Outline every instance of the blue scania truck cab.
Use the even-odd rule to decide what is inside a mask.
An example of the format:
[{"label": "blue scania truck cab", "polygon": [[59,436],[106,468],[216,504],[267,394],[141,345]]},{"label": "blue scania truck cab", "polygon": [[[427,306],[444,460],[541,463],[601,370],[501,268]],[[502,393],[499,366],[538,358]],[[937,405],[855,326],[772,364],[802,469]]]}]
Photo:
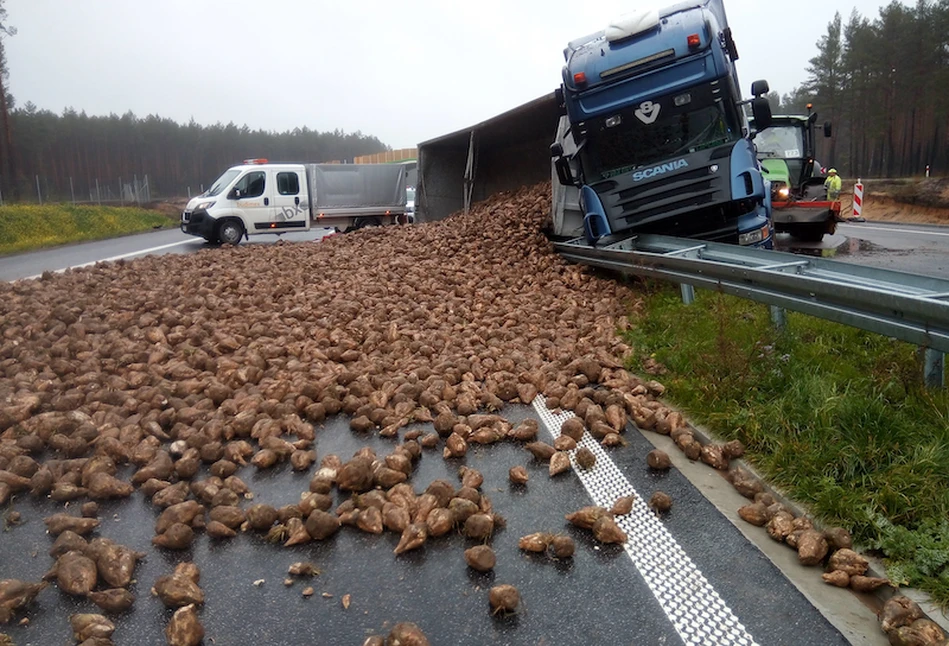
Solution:
[{"label": "blue scania truck cab", "polygon": [[584,232],[591,245],[603,237],[628,231],[654,233],[765,247],[772,247],[770,189],[761,172],[752,142],[744,106],[750,104],[757,123],[762,129],[771,119],[767,82],[759,81],[751,86],[755,99],[742,100],[734,62],[738,57],[721,0],[691,0],[659,10],[641,10],[616,20],[607,29],[574,41],[564,50],[562,103],[569,125],[571,155],[565,155],[563,139],[550,146],[559,183],[579,187]]}]

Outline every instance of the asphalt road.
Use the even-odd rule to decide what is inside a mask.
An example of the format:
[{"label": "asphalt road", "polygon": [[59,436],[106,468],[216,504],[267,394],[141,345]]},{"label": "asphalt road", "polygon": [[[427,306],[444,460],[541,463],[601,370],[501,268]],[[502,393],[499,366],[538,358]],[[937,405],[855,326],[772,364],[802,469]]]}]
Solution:
[{"label": "asphalt road", "polygon": [[[885,643],[871,612],[865,611],[862,627],[870,637],[849,642],[795,586],[677,469],[657,473],[646,466],[645,454],[654,447],[644,436],[631,429],[628,446],[606,452],[588,435],[583,442],[600,453],[595,467],[550,478],[547,469],[518,444],[473,445],[465,458],[444,460],[440,449],[424,451],[410,482],[418,492],[439,477],[459,486],[457,472],[462,464],[479,469],[484,475],[482,490],[507,522],[489,541],[498,556],[495,569],[483,575],[465,566],[463,550],[478,543],[456,532],[429,540],[422,549],[395,556],[396,533],[373,535],[346,526],[332,539],[289,548],[268,543],[251,531],[228,540],[213,541],[201,532],[190,550],[175,552],[151,547],[152,527],[157,511],[137,492],[128,500],[101,504],[99,534],[148,554],[137,568],[131,590],[138,598],[130,611],[116,618],[116,644],[157,644],[171,613],[148,591],[160,575],[169,574],[178,561],[194,561],[199,567],[206,601],[199,614],[206,631],[205,645],[294,644],[358,645],[370,634],[385,633],[396,621],[415,621],[434,644],[516,644],[535,645],[652,644],[806,646]],[[43,517],[60,510],[62,505],[24,495],[13,504],[26,521],[6,531],[0,544],[0,578],[39,579],[54,562],[47,553],[54,540],[44,532]],[[26,613],[30,623],[5,628],[17,645],[70,644],[69,614],[98,611],[91,602],[67,596],[52,585],[40,594],[37,606]],[[571,527],[563,515],[621,491],[640,496],[632,513],[621,521],[630,538],[626,548],[596,543],[588,531]],[[286,466],[263,472],[247,465],[237,473],[254,491],[254,501],[279,506],[295,502],[307,488],[310,473],[294,473]],[[381,457],[393,449],[396,441],[349,431],[347,419],[335,417],[317,432],[316,448],[320,456],[333,452],[346,459],[363,446],[372,446]],[[517,549],[519,537],[539,531],[564,533],[576,539],[577,553],[561,561]],[[500,582],[517,586],[523,605],[515,616],[492,616],[486,592]],[[560,425],[540,407],[512,406],[504,412],[513,423],[528,417],[541,420],[541,438],[550,442]],[[311,561],[322,571],[317,577],[284,586],[288,566],[295,561]],[[670,513],[657,518],[643,501],[660,488],[674,500]],[[506,472],[515,464],[525,465],[531,477],[527,485],[510,485]],[[849,592],[817,584],[838,602],[832,613],[855,602]],[[316,594],[306,599],[300,592],[311,584]],[[819,570],[809,567],[807,575],[819,581]],[[349,608],[342,606],[343,595],[351,595]],[[336,493],[337,505],[349,496]]]},{"label": "asphalt road", "polygon": [[786,234],[779,234],[776,239],[776,246],[779,250],[821,256],[834,260],[942,278],[949,278],[949,226],[867,222],[863,223],[840,223],[834,236],[827,236],[819,243],[800,242]]},{"label": "asphalt road", "polygon": [[847,236],[847,241],[838,251],[836,260],[949,279],[949,226],[867,222],[839,224],[838,233]]},{"label": "asphalt road", "polygon": [[[199,238],[185,234],[177,229],[172,229],[126,236],[107,240],[73,244],[49,249],[0,257],[0,280],[12,280],[37,277],[45,271],[58,271],[90,265],[100,261],[113,261],[151,254],[155,255],[196,253],[204,249],[213,250],[214,246]],[[320,228],[305,232],[296,232],[279,235],[252,236],[241,244],[272,244],[280,240],[301,242],[318,240],[333,232],[329,229]]]},{"label": "asphalt road", "polygon": [[[152,583],[183,559],[199,564],[207,600],[201,614],[210,643],[355,644],[399,621],[418,622],[435,644],[815,644],[886,644],[872,612],[851,594],[822,584],[818,570],[798,567],[792,551],[769,540],[764,531],[738,521],[735,512],[743,500],[712,470],[680,460],[673,471],[661,475],[646,468],[644,457],[656,439],[628,431],[630,444],[598,462],[591,476],[573,472],[554,480],[519,447],[509,444],[473,448],[464,460],[447,462],[438,453],[426,452],[411,482],[418,492],[436,477],[456,482],[457,466],[465,463],[485,473],[484,489],[508,524],[491,539],[500,563],[492,574],[478,574],[465,567],[461,551],[474,543],[458,534],[432,541],[422,551],[394,557],[395,535],[372,536],[347,527],[331,541],[292,548],[277,548],[251,533],[228,541],[215,543],[202,534],[185,554],[160,550],[149,545],[156,511],[137,492],[130,501],[103,504],[101,534],[150,554],[137,571],[133,590],[139,598],[133,610],[118,619],[117,643],[158,644],[170,613],[148,594]],[[0,279],[11,280],[93,263],[147,254],[215,252],[205,241],[171,230],[0,258]],[[841,233],[858,236],[837,259],[908,270],[922,252],[940,260],[922,267],[937,276],[949,263],[949,234],[936,227],[880,225],[841,225]],[[27,521],[4,534],[0,546],[0,578],[38,579],[52,564],[42,518],[59,510],[55,503],[23,497],[14,504]],[[631,535],[627,549],[603,546],[563,521],[564,514],[612,495],[617,486],[637,492],[641,501],[624,528]],[[68,614],[95,611],[91,603],[70,598],[52,586],[41,594],[38,607],[28,613],[29,625],[6,628],[17,644],[69,643]],[[280,506],[297,500],[309,479],[286,468],[260,473],[247,466],[238,474],[249,483],[259,501]],[[352,434],[343,418],[331,419],[316,437],[318,454],[337,453],[345,459],[368,444],[382,454],[392,449],[392,440]],[[519,536],[538,531],[564,532],[578,540],[578,553],[567,563],[525,554],[516,548]],[[492,617],[487,608],[486,589],[501,582],[517,585],[523,597],[523,610],[513,617]],[[307,600],[301,596],[302,582],[286,588],[282,583],[289,563],[312,559],[324,572],[312,581],[317,594]],[[658,487],[673,495],[673,512],[657,520],[641,503]],[[507,469],[518,463],[527,465],[532,478],[525,489],[508,485]],[[539,413],[521,406],[505,412],[512,421]],[[319,240],[325,231],[285,235],[284,240]],[[273,244],[277,237],[259,235],[247,244]],[[348,610],[339,603],[343,594],[353,595]]]},{"label": "asphalt road", "polygon": [[[841,261],[949,279],[949,226],[866,222],[839,224],[837,234],[827,237],[820,245],[800,245],[784,233],[777,237],[777,247],[782,250],[824,250],[824,255]],[[0,280],[13,280],[40,276],[45,271],[60,271],[70,267],[78,267],[104,260],[115,260],[148,254],[193,253],[214,247],[201,239],[186,235],[175,229],[127,236],[109,240],[76,244],[45,250],[0,257]],[[252,237],[241,244],[273,244],[279,240],[294,241],[316,241],[329,234],[329,229],[315,229],[309,232],[289,233],[279,236],[264,235]]]}]

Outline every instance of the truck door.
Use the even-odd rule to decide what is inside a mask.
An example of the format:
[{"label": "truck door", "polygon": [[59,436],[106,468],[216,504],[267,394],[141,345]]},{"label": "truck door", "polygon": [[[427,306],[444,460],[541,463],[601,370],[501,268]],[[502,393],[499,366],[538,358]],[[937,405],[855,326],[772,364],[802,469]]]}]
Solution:
[{"label": "truck door", "polygon": [[309,228],[309,211],[305,179],[302,170],[285,169],[287,170],[275,170],[275,181],[276,189],[273,200],[274,214],[272,228],[276,230],[305,230]]},{"label": "truck door", "polygon": [[236,205],[242,216],[247,233],[251,234],[269,228],[273,218],[274,209],[271,200],[271,190],[269,186],[272,182],[268,181],[268,169],[252,170],[241,177],[230,192],[229,196],[236,200]]}]

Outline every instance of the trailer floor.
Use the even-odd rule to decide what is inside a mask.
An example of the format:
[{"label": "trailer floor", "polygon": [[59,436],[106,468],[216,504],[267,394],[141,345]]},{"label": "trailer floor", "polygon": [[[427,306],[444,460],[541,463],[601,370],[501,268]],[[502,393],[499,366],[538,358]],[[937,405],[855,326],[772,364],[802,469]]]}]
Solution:
[{"label": "trailer floor", "polygon": [[[462,551],[476,542],[457,533],[428,541],[422,549],[397,556],[392,552],[400,537],[388,531],[377,537],[346,526],[332,539],[290,548],[269,544],[258,534],[246,533],[225,541],[213,541],[201,532],[188,552],[161,550],[150,546],[157,510],[136,493],[127,501],[101,504],[99,534],[149,554],[138,566],[132,590],[138,598],[130,612],[116,617],[115,644],[164,644],[164,628],[172,613],[148,592],[158,577],[171,572],[177,562],[192,560],[200,567],[206,601],[199,614],[206,631],[205,644],[360,644],[370,634],[384,634],[398,621],[417,623],[433,644],[694,644],[829,645],[849,643],[795,587],[680,471],[652,472],[644,462],[651,445],[639,432],[628,431],[629,446],[611,450],[588,472],[571,471],[551,479],[546,468],[519,445],[504,442],[488,447],[473,445],[464,459],[444,460],[439,449],[425,451],[410,481],[417,492],[439,477],[458,484],[457,467],[466,464],[484,473],[483,489],[507,523],[489,541],[498,556],[495,571],[482,575],[465,566]],[[4,533],[0,542],[0,578],[39,579],[53,564],[42,518],[62,509],[55,502],[22,496],[13,504],[26,521]],[[90,601],[73,599],[50,584],[27,613],[29,624],[3,627],[18,646],[74,643],[67,618],[74,612],[100,612]],[[628,547],[598,545],[589,532],[569,526],[563,516],[621,488],[633,488],[641,498],[623,525],[631,529]],[[310,474],[293,473],[288,464],[262,473],[248,466],[238,472],[255,494],[255,501],[279,506],[296,502],[308,486]],[[363,446],[372,446],[382,456],[395,446],[394,440],[351,432],[346,418],[338,415],[317,432],[316,448],[320,456],[333,452],[346,459]],[[575,557],[560,561],[518,550],[519,537],[540,531],[567,533],[577,540]],[[515,616],[491,616],[487,598],[489,587],[506,582],[519,588],[522,606]],[[285,587],[286,568],[294,561],[313,561],[322,573]],[[643,500],[661,488],[675,501],[670,512],[659,520],[646,509]],[[538,405],[506,407],[504,415],[514,423],[525,418],[557,420]],[[518,463],[526,466],[531,478],[525,486],[510,485],[507,470]],[[300,594],[307,584],[316,588],[311,599]],[[540,439],[553,441],[542,420]],[[350,594],[348,609],[341,601]]]}]

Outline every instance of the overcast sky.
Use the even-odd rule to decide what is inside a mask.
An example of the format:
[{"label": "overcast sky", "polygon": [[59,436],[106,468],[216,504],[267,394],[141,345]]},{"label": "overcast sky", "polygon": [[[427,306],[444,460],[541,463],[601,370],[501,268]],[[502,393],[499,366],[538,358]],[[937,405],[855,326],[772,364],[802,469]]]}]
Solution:
[{"label": "overcast sky", "polygon": [[[559,83],[565,43],[604,27],[610,19],[645,4],[636,0],[225,0],[7,0],[8,21],[19,33],[6,41],[11,90],[19,107],[28,101],[58,113],[68,106],[90,114],[155,114],[182,122],[247,124],[250,128],[283,131],[302,125],[320,131],[343,130],[374,135],[393,148],[407,147],[476,123],[552,91]],[[854,7],[864,16],[877,18],[882,0],[800,0],[794,2],[724,0],[739,52],[739,78],[746,93],[754,79],[767,78],[772,89],[785,94],[805,79],[807,65],[836,10],[846,22]]]}]

